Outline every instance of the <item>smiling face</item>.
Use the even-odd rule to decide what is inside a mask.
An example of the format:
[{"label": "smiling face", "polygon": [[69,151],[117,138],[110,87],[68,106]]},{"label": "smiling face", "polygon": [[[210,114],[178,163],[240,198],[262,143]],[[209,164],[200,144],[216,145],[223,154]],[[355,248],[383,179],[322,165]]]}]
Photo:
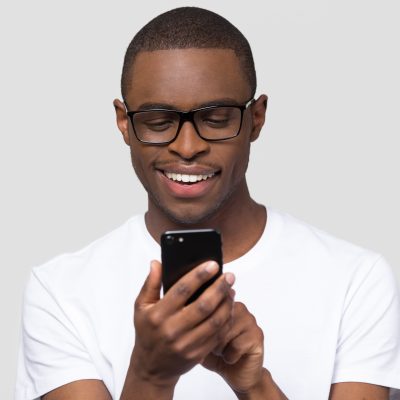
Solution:
[{"label": "smiling face", "polygon": [[[224,209],[233,209],[228,206],[234,204],[245,206],[250,199],[247,189],[245,174],[248,163],[251,142],[257,138],[264,121],[266,96],[262,96],[244,112],[241,130],[237,137],[222,142],[207,142],[199,137],[192,123],[187,121],[182,125],[179,135],[172,143],[160,146],[145,144],[138,141],[121,102],[114,101],[117,113],[117,122],[126,143],[130,146],[132,162],[137,175],[147,192],[149,199],[149,212],[181,225],[198,225],[211,218],[226,218]],[[126,101],[130,111],[134,111],[152,108],[164,108],[185,111],[216,104],[243,105],[251,96],[250,87],[244,76],[239,60],[233,51],[228,49],[174,49],[139,53],[132,68],[132,79]]]}]

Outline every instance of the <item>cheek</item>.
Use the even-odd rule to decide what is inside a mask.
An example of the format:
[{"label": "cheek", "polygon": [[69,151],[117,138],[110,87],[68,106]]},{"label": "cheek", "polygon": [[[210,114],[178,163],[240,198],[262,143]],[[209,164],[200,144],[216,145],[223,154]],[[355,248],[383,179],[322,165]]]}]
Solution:
[{"label": "cheek", "polygon": [[[234,183],[238,183],[243,179],[247,169],[249,159],[250,147],[250,143],[247,139],[238,141],[229,153],[229,157],[226,157],[227,163],[225,166],[225,171],[228,172],[228,178]],[[221,157],[222,160],[222,154]]]},{"label": "cheek", "polygon": [[237,174],[242,177],[244,176],[247,170],[248,165],[249,161],[250,148],[250,144],[251,143],[247,142],[242,145],[241,153],[237,155],[236,167],[237,169]]},{"label": "cheek", "polygon": [[137,175],[138,173],[138,161],[137,163],[138,158],[136,154],[138,154],[132,148],[130,149],[131,159],[132,165],[136,173]]},{"label": "cheek", "polygon": [[136,145],[131,145],[130,149],[131,159],[132,165],[137,176],[143,185],[146,189],[147,187],[148,176],[151,171],[151,161],[152,157],[151,154],[150,149],[146,149],[142,146],[135,144]]}]

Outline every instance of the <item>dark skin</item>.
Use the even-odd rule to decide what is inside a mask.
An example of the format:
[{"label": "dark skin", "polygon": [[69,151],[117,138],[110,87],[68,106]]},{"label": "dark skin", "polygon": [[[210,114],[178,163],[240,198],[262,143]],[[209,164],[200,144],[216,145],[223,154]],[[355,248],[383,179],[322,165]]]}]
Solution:
[{"label": "dark skin", "polygon": [[[144,145],[138,142],[126,117],[124,105],[118,100],[114,102],[117,114],[117,122],[126,144],[130,146],[135,171],[149,195],[148,210],[146,217],[147,229],[158,242],[161,233],[168,229],[212,227],[217,228],[224,234],[224,262],[228,262],[246,253],[255,243],[263,232],[266,220],[265,209],[250,198],[245,175],[249,157],[250,143],[257,139],[265,120],[266,96],[261,96],[244,115],[243,127],[239,136],[228,141],[211,143],[203,140],[198,136],[190,123],[184,124],[177,139],[167,146],[154,146]],[[128,95],[126,101],[131,110],[138,110],[148,103],[181,110],[188,110],[213,103],[244,104],[251,96],[249,85],[242,75],[241,66],[232,50],[196,50],[188,49],[184,51],[178,50],[147,52],[139,54],[135,62],[132,74],[131,90]],[[165,186],[158,172],[165,169],[175,171],[189,172],[194,169],[206,172],[216,172],[213,182],[205,195],[188,199],[170,192]],[[238,220],[250,221],[241,233],[236,230]]]},{"label": "dark skin", "polygon": [[[199,363],[222,376],[239,399],[287,399],[267,369],[263,368],[264,352],[264,336],[254,317],[245,305],[234,301],[233,274],[224,274],[193,303],[185,308],[184,303],[196,289],[215,272],[211,264],[202,264],[178,281],[162,299],[160,298],[161,278],[161,264],[153,260],[149,275],[135,303],[134,320],[136,339],[121,399],[126,400],[172,399],[175,386],[181,376]],[[224,263],[236,259],[251,249],[261,236],[266,223],[266,209],[250,198],[245,176],[251,143],[257,139],[265,120],[266,96],[262,95],[245,112],[240,136],[225,142],[209,143],[199,137],[190,122],[185,123],[176,141],[166,146],[152,146],[139,143],[134,135],[123,102],[114,100],[118,126],[127,145],[130,146],[133,166],[148,194],[147,229],[157,241],[162,232],[169,229],[213,227],[219,229],[224,239]],[[242,104],[249,100],[250,89],[235,53],[226,49],[178,49],[140,53],[135,61],[132,76],[131,88],[126,99],[130,110],[136,110],[147,104],[158,104],[185,111],[215,102],[227,101]],[[44,400],[110,400],[111,396],[101,381],[83,380],[60,387],[44,396]],[[163,171],[185,173],[215,173],[204,192],[187,198],[170,188]],[[388,396],[387,388],[361,383],[341,383],[332,385],[330,400],[359,399],[387,400]],[[239,232],[237,228],[238,221],[245,221]]]}]

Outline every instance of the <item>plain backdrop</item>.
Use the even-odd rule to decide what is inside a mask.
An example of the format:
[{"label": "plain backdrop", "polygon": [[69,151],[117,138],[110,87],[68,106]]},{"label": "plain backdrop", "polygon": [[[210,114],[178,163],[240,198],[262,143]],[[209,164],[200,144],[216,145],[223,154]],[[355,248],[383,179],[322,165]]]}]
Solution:
[{"label": "plain backdrop", "polygon": [[268,118],[261,137],[253,146],[248,178],[253,197],[260,202],[288,212],[335,235],[385,254],[400,280],[399,227],[400,222],[399,161],[400,114],[399,5],[397,0],[325,0],[203,1],[42,1],[2,1],[0,12],[0,106],[0,173],[1,177],[0,238],[1,291],[0,399],[12,399],[16,367],[22,293],[30,268],[64,252],[77,250],[120,224],[132,215],[146,210],[146,197],[131,168],[128,148],[124,143],[116,127],[112,100],[120,95],[119,82],[124,52],[135,32],[150,19],[165,10],[182,5],[195,5],[208,8],[224,15],[246,35],[252,45],[258,74],[258,94],[267,93],[269,97]]}]

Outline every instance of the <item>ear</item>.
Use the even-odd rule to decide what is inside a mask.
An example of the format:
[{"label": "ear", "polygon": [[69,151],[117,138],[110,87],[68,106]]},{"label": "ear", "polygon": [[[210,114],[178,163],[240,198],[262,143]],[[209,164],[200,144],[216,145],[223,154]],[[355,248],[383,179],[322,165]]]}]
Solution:
[{"label": "ear", "polygon": [[129,128],[128,117],[126,113],[126,109],[124,103],[117,99],[116,98],[113,102],[116,114],[116,119],[117,125],[123,136],[125,142],[129,147],[130,143],[129,132]]},{"label": "ear", "polygon": [[268,98],[267,96],[263,94],[251,105],[252,121],[252,128],[250,138],[251,142],[255,141],[259,136],[262,128],[265,122],[265,118],[266,114]]}]

